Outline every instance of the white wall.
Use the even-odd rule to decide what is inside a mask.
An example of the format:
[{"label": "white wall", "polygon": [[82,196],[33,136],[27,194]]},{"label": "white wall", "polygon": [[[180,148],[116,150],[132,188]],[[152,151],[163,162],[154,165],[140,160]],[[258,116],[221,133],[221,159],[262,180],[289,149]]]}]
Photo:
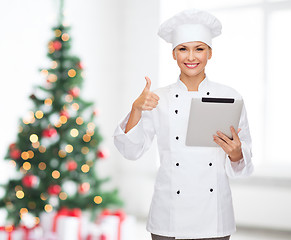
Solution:
[{"label": "white wall", "polygon": [[[1,4],[0,13],[0,27],[1,31],[0,48],[1,56],[0,60],[1,82],[1,88],[0,101],[1,111],[0,126],[1,130],[0,145],[0,158],[2,159],[6,153],[8,145],[16,140],[18,121],[19,118],[27,113],[31,106],[28,98],[32,91],[33,85],[39,84],[41,79],[37,69],[42,67],[46,67],[48,63],[46,57],[46,47],[49,39],[52,34],[50,31],[54,14],[52,3],[44,0],[38,1],[22,1],[12,0]],[[1,165],[0,172],[1,180],[7,175],[7,167]]]},{"label": "white wall", "polygon": [[[159,24],[159,1],[153,0],[146,1],[140,0],[123,0],[124,10],[122,18],[122,35],[121,72],[121,77],[117,79],[122,82],[122,86],[118,92],[117,96],[117,100],[121,100],[122,104],[114,120],[114,124],[127,114],[131,107],[132,102],[141,92],[145,85],[145,75],[149,76],[152,81],[152,89],[156,88],[158,83],[158,40],[157,31]],[[136,216],[145,218],[148,212],[150,201],[152,196],[154,180],[156,171],[156,158],[157,154],[155,146],[150,151],[145,154],[142,158],[135,162],[122,159],[119,153],[113,147],[112,156],[114,153],[114,159],[118,165],[119,173],[118,177],[122,196],[126,201],[126,208],[130,213],[134,213]]]}]

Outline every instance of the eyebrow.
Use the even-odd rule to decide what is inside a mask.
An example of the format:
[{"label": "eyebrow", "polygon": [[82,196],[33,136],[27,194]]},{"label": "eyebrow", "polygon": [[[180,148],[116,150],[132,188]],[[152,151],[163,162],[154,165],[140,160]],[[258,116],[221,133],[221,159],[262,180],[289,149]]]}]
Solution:
[{"label": "eyebrow", "polygon": [[[200,44],[194,47],[195,48],[202,46],[205,46],[202,44]],[[188,48],[187,47],[189,46],[181,45],[179,46],[182,47]]]}]

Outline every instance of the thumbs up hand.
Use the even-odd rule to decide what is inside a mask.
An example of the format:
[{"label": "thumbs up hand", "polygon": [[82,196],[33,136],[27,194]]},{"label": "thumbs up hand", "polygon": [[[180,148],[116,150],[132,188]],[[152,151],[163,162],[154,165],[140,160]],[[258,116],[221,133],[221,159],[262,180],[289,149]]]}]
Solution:
[{"label": "thumbs up hand", "polygon": [[146,81],[146,85],[141,94],[134,102],[133,105],[133,109],[141,111],[150,111],[155,108],[158,104],[159,98],[156,94],[150,91],[151,84],[151,80],[147,77],[145,77]]},{"label": "thumbs up hand", "polygon": [[145,77],[146,81],[146,85],[141,94],[134,102],[132,106],[132,110],[129,117],[126,127],[124,131],[126,133],[132,129],[138,123],[141,118],[142,114],[142,111],[150,111],[154,109],[158,105],[159,97],[154,93],[150,91],[151,84],[151,80],[147,77]]}]

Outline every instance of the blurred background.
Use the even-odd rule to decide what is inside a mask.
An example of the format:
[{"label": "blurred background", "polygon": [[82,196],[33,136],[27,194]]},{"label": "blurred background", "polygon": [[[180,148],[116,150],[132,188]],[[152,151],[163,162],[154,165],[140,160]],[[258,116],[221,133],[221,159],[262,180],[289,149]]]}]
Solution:
[{"label": "blurred background", "polygon": [[[144,228],[152,196],[155,177],[159,165],[156,144],[140,159],[134,162],[124,159],[114,147],[112,135],[117,124],[129,111],[132,103],[144,88],[145,84],[144,75],[150,76],[153,89],[176,82],[179,73],[178,68],[171,55],[171,45],[160,40],[156,33],[161,22],[178,12],[191,7],[208,10],[221,20],[224,32],[213,42],[213,57],[207,66],[206,73],[211,80],[232,86],[242,94],[246,105],[253,142],[253,162],[256,170],[251,178],[231,181],[237,225],[245,235],[242,237],[234,235],[233,239],[260,239],[259,234],[263,235],[263,239],[291,239],[291,157],[290,153],[291,117],[290,104],[291,74],[290,69],[291,43],[291,0],[207,0],[203,1],[189,0],[89,0],[83,1],[67,0],[65,6],[65,19],[71,25],[72,51],[81,58],[84,66],[85,78],[82,94],[84,98],[95,102],[99,110],[98,123],[104,139],[103,145],[109,150],[110,156],[99,166],[98,171],[101,176],[110,176],[112,180],[107,187],[118,187],[121,197],[125,203],[125,212],[138,218],[138,239],[150,239]],[[58,0],[11,0],[1,1],[0,14],[1,37],[0,52],[1,87],[0,102],[1,110],[0,125],[1,131],[0,146],[0,182],[4,182],[12,173],[6,162],[2,161],[10,143],[15,141],[19,118],[24,116],[31,107],[29,97],[34,85],[41,84],[39,69],[48,64],[46,44],[51,36],[51,27],[55,25],[58,12],[57,8]]]}]

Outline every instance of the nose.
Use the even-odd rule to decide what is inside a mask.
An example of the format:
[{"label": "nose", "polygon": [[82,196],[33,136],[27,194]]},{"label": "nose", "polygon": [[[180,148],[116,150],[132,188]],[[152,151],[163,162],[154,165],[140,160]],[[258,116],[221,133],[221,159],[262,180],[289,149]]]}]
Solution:
[{"label": "nose", "polygon": [[195,55],[194,51],[190,50],[192,51],[189,51],[188,58],[189,61],[194,61],[195,59]]}]

